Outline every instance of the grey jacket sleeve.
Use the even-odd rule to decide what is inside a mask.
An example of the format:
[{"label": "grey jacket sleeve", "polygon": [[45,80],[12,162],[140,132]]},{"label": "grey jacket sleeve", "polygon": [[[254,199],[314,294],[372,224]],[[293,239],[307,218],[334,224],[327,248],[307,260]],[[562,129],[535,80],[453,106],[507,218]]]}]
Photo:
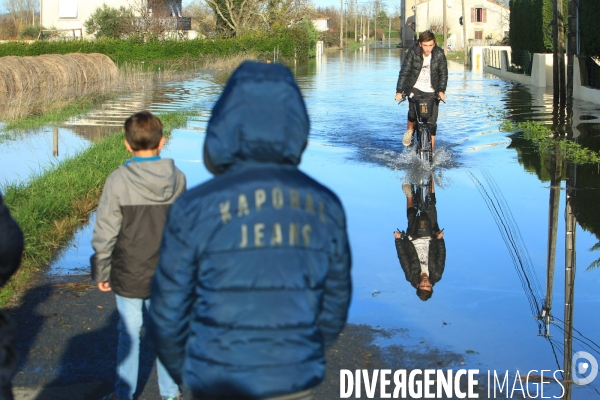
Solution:
[{"label": "grey jacket sleeve", "polygon": [[92,246],[95,252],[91,257],[92,280],[96,282],[104,282],[109,280],[112,254],[117,238],[121,228],[122,218],[121,208],[119,204],[119,200],[113,189],[114,185],[114,177],[110,176],[106,183],[98,205],[92,240]]}]

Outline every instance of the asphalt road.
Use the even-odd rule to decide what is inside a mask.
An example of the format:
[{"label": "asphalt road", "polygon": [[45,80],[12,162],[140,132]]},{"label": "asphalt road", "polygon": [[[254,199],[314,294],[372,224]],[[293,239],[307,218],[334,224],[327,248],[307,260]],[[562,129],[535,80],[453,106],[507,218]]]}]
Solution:
[{"label": "asphalt road", "polygon": [[[89,276],[52,279],[40,274],[38,283],[32,286],[21,299],[20,303],[8,309],[18,324],[17,350],[21,358],[19,369],[13,381],[15,400],[92,400],[99,399],[112,391],[116,365],[117,327],[118,317],[113,293],[100,293],[89,281]],[[364,325],[348,325],[334,345],[327,351],[327,372],[325,381],[316,389],[316,400],[340,399],[340,369],[368,369],[439,368],[461,365],[462,355],[434,348],[406,348],[398,345],[381,347],[376,344],[378,337],[386,338],[407,333],[400,329],[392,332]],[[159,400],[159,396],[152,344],[147,336],[143,334],[138,388],[139,400]],[[190,395],[184,391],[184,398],[189,399]]]}]

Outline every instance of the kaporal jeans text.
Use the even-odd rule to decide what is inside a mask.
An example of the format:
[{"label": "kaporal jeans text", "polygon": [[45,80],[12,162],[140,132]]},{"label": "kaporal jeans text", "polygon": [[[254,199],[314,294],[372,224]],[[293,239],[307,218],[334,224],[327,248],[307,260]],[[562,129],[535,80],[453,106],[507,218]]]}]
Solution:
[{"label": "kaporal jeans text", "polygon": [[[475,377],[480,373],[477,369],[462,369],[455,371],[448,371],[429,369],[422,370],[416,369],[409,372],[405,370],[376,369],[371,372],[367,370],[359,370],[353,371],[342,369],[340,373],[340,398],[362,398],[364,388],[364,398],[373,398],[377,395],[381,398],[407,398],[407,394],[412,398],[462,398],[475,399],[480,397],[475,391],[479,381]],[[499,374],[495,371],[487,371],[487,390],[488,398],[495,398],[499,395],[503,398],[541,398],[561,398],[564,394],[564,388],[558,375],[563,371],[541,370],[541,382],[535,382],[539,377],[540,371],[531,371],[526,375],[521,376],[517,370],[513,380],[509,375],[509,370]],[[563,392],[560,396],[544,396],[544,385],[551,383],[550,379],[544,379],[544,374],[546,378],[551,378],[559,384]],[[461,385],[461,379],[466,379],[466,385]],[[530,375],[538,377],[530,380]]]}]

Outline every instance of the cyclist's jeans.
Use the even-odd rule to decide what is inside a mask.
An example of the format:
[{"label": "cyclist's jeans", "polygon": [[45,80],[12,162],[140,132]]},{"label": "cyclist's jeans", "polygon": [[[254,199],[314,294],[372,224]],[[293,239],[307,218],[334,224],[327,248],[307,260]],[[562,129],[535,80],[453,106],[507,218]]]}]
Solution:
[{"label": "cyclist's jeans", "polygon": [[[437,126],[438,110],[439,100],[433,101],[432,112],[431,116],[426,120],[430,128],[431,133],[432,137],[436,135]],[[416,88],[412,88],[409,93],[413,93],[417,97],[423,99],[435,97],[435,92],[423,92]],[[416,122],[417,118],[416,112],[414,108],[415,107],[414,103],[409,103],[408,121],[412,122]]]}]

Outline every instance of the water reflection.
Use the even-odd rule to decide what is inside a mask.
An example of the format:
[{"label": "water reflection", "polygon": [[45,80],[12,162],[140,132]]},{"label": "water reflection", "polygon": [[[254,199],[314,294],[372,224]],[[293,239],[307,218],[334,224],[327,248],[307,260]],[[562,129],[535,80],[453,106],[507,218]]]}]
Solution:
[{"label": "water reflection", "polygon": [[416,295],[423,301],[429,300],[433,294],[433,287],[442,277],[445,268],[446,250],[443,229],[439,229],[435,192],[434,178],[430,175],[428,179],[417,184],[404,183],[402,188],[406,197],[407,227],[405,231],[398,230],[394,232],[396,252],[406,279],[416,290]]}]

